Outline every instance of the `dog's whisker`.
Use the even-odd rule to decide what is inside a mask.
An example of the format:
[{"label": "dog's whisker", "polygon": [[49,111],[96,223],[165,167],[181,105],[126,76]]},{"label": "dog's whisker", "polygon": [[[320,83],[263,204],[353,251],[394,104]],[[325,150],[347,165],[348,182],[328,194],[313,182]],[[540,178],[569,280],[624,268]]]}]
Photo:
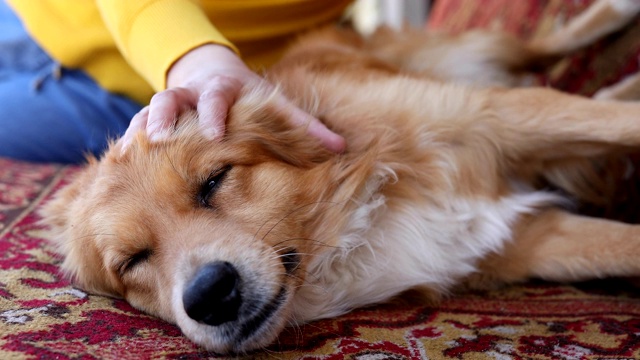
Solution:
[{"label": "dog's whisker", "polygon": [[334,245],[330,245],[325,242],[316,239],[304,237],[291,237],[293,238],[288,238],[277,243],[272,246],[277,246],[290,241],[302,240],[310,242],[312,242],[317,245],[324,247],[339,249],[346,249],[343,247]]},{"label": "dog's whisker", "polygon": [[294,252],[290,252],[292,253],[278,254],[273,254],[275,255],[271,258],[274,259],[279,259],[284,258],[291,255],[299,255],[308,256],[312,256],[314,255],[310,253]]},{"label": "dog's whisker", "polygon": [[[271,358],[276,359],[281,359],[281,358],[276,356],[279,352],[269,349],[266,345],[259,350],[265,353]],[[277,340],[278,344],[279,342],[279,337]]]},{"label": "dog's whisker", "polygon": [[320,290],[323,294],[327,294],[328,292],[329,291],[325,288],[317,284],[313,284],[306,282],[301,282],[301,283],[297,285],[292,287],[292,289],[296,290],[300,289],[304,287],[310,288],[314,288]]},{"label": "dog's whisker", "polygon": [[[317,202],[312,202],[298,207],[288,213],[280,219],[262,236],[261,241],[272,232],[276,227],[290,216],[303,209],[310,206],[322,204],[329,204],[332,206],[336,206],[345,203],[346,201],[342,202],[328,201],[315,201]],[[254,239],[259,233],[262,229],[269,221],[265,221],[258,229],[254,235]]]},{"label": "dog's whisker", "polygon": [[165,147],[163,148],[165,156],[168,162],[173,170],[178,176],[182,177],[180,172],[177,169],[170,156],[169,157],[168,149]]},{"label": "dog's whisker", "polygon": [[[296,279],[300,280],[303,283],[307,281],[305,278],[303,278],[296,274],[296,272],[300,272],[304,273],[307,277],[311,278],[314,282],[320,280],[319,276],[310,272],[302,267],[301,267],[299,263],[294,270],[290,272],[286,273],[286,276]],[[304,254],[302,255],[307,255],[312,256],[312,254]],[[281,256],[279,256],[275,258],[277,259]],[[299,286],[294,287],[297,289],[298,287]]]},{"label": "dog's whisker", "polygon": [[[301,271],[311,278],[315,280],[319,280],[319,277],[302,268],[299,262],[284,262],[281,264],[290,264],[297,265],[291,272],[287,272],[287,276],[292,277],[299,280],[304,283],[305,279],[295,274],[295,272]],[[294,254],[296,255],[313,256],[313,254],[307,253],[296,252],[288,254],[277,254],[278,249],[272,259],[280,259],[288,255]],[[282,248],[281,250],[286,248]]]},{"label": "dog's whisker", "polygon": [[296,322],[291,319],[287,319],[287,327],[291,329],[293,332],[296,346],[297,348],[300,344],[303,338],[303,332],[301,326]]},{"label": "dog's whisker", "polygon": [[287,319],[287,324],[288,327],[293,329],[295,336],[296,346],[299,346],[304,336],[303,335],[303,330],[301,326],[300,327],[300,322],[296,315],[297,312],[295,308],[295,304],[292,306],[294,310],[292,313],[291,317]]},{"label": "dog's whisker", "polygon": [[81,240],[87,238],[103,236],[117,236],[116,234],[106,233],[93,233],[91,234],[85,235],[83,236],[75,237],[74,240]]}]

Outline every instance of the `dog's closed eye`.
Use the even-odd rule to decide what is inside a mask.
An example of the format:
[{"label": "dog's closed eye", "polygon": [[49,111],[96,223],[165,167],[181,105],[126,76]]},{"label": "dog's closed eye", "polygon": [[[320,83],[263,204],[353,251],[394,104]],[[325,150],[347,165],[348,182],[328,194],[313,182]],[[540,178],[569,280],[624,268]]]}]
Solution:
[{"label": "dog's closed eye", "polygon": [[152,256],[153,252],[152,250],[147,248],[136,253],[130,256],[120,263],[117,270],[119,275],[122,277],[136,266],[148,260]]},{"label": "dog's closed eye", "polygon": [[197,196],[198,203],[204,207],[210,208],[213,207],[211,204],[212,197],[214,196],[216,191],[220,186],[226,176],[228,172],[232,167],[231,165],[227,165],[213,172],[208,178],[200,187]]}]

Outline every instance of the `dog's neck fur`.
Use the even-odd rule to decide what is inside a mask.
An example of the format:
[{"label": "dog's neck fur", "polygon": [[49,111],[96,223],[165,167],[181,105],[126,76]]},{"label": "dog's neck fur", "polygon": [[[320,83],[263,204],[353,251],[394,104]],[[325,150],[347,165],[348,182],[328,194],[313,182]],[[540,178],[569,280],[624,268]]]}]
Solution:
[{"label": "dog's neck fur", "polygon": [[[398,177],[392,166],[382,163],[376,163],[369,177],[359,189],[359,194],[351,200],[352,206],[341,231],[337,234],[339,247],[331,247],[322,251],[310,260],[307,270],[306,283],[297,291],[294,307],[294,320],[300,322],[336,316],[361,306],[387,300],[404,291],[414,288],[427,288],[430,294],[444,294],[457,282],[476,271],[474,264],[491,252],[499,252],[511,236],[511,227],[521,215],[533,212],[536,207],[554,200],[552,195],[541,192],[515,192],[498,200],[480,197],[449,197],[445,194],[439,198],[432,198],[430,205],[426,206],[424,201],[411,201],[396,194],[390,188],[405,186],[408,180]],[[328,235],[321,230],[315,237],[321,239]],[[429,189],[421,189],[427,194]]]}]

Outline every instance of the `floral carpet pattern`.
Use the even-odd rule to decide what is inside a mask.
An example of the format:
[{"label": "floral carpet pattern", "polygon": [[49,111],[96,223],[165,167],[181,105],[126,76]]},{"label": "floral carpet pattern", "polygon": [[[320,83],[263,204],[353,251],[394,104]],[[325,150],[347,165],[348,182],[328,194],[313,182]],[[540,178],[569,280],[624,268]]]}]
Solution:
[{"label": "floral carpet pattern", "polygon": [[[314,322],[298,328],[288,328],[272,347],[244,356],[253,359],[358,359],[367,360],[390,359],[640,359],[640,289],[632,282],[620,279],[607,279],[570,285],[533,282],[488,292],[457,294],[437,305],[426,303],[415,294],[408,294],[390,303],[361,309],[338,318]],[[0,359],[200,359],[221,357],[199,348],[185,338],[177,327],[141,313],[121,300],[91,295],[72,287],[59,272],[60,259],[47,241],[48,229],[40,223],[36,210],[73,176],[79,168],[48,164],[38,165],[0,159]],[[429,28],[456,32],[470,27],[503,28],[526,37],[547,31],[579,12],[592,1],[439,0],[435,3]],[[552,86],[587,95],[599,88],[637,70],[640,51],[640,25],[631,28],[563,62],[545,80]]]},{"label": "floral carpet pattern", "polygon": [[[426,304],[416,295],[409,294],[391,303],[357,310],[340,318],[319,321],[285,331],[276,344],[264,351],[248,354],[248,358],[271,359],[413,359],[425,358],[480,359],[555,359],[640,358],[640,289],[623,280],[609,279],[595,282],[572,285],[562,285],[540,282],[511,287],[496,291],[456,295],[437,305]],[[186,339],[177,327],[138,312],[122,300],[90,295],[72,287],[59,273],[58,266],[60,260],[46,240],[48,231],[39,221],[36,209],[72,176],[77,168],[48,165],[34,165],[0,159],[0,341],[0,359],[148,359],[153,358],[186,359],[216,358],[216,355],[200,349]]]}]

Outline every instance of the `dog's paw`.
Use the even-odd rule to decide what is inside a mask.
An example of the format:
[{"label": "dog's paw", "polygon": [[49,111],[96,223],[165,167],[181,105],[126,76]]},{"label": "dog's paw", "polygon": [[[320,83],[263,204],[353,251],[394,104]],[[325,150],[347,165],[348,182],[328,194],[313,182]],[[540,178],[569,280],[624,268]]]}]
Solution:
[{"label": "dog's paw", "polygon": [[630,101],[636,101],[640,100],[640,72],[626,77],[617,83],[601,89],[594,94],[593,98],[597,100],[607,100]]}]

